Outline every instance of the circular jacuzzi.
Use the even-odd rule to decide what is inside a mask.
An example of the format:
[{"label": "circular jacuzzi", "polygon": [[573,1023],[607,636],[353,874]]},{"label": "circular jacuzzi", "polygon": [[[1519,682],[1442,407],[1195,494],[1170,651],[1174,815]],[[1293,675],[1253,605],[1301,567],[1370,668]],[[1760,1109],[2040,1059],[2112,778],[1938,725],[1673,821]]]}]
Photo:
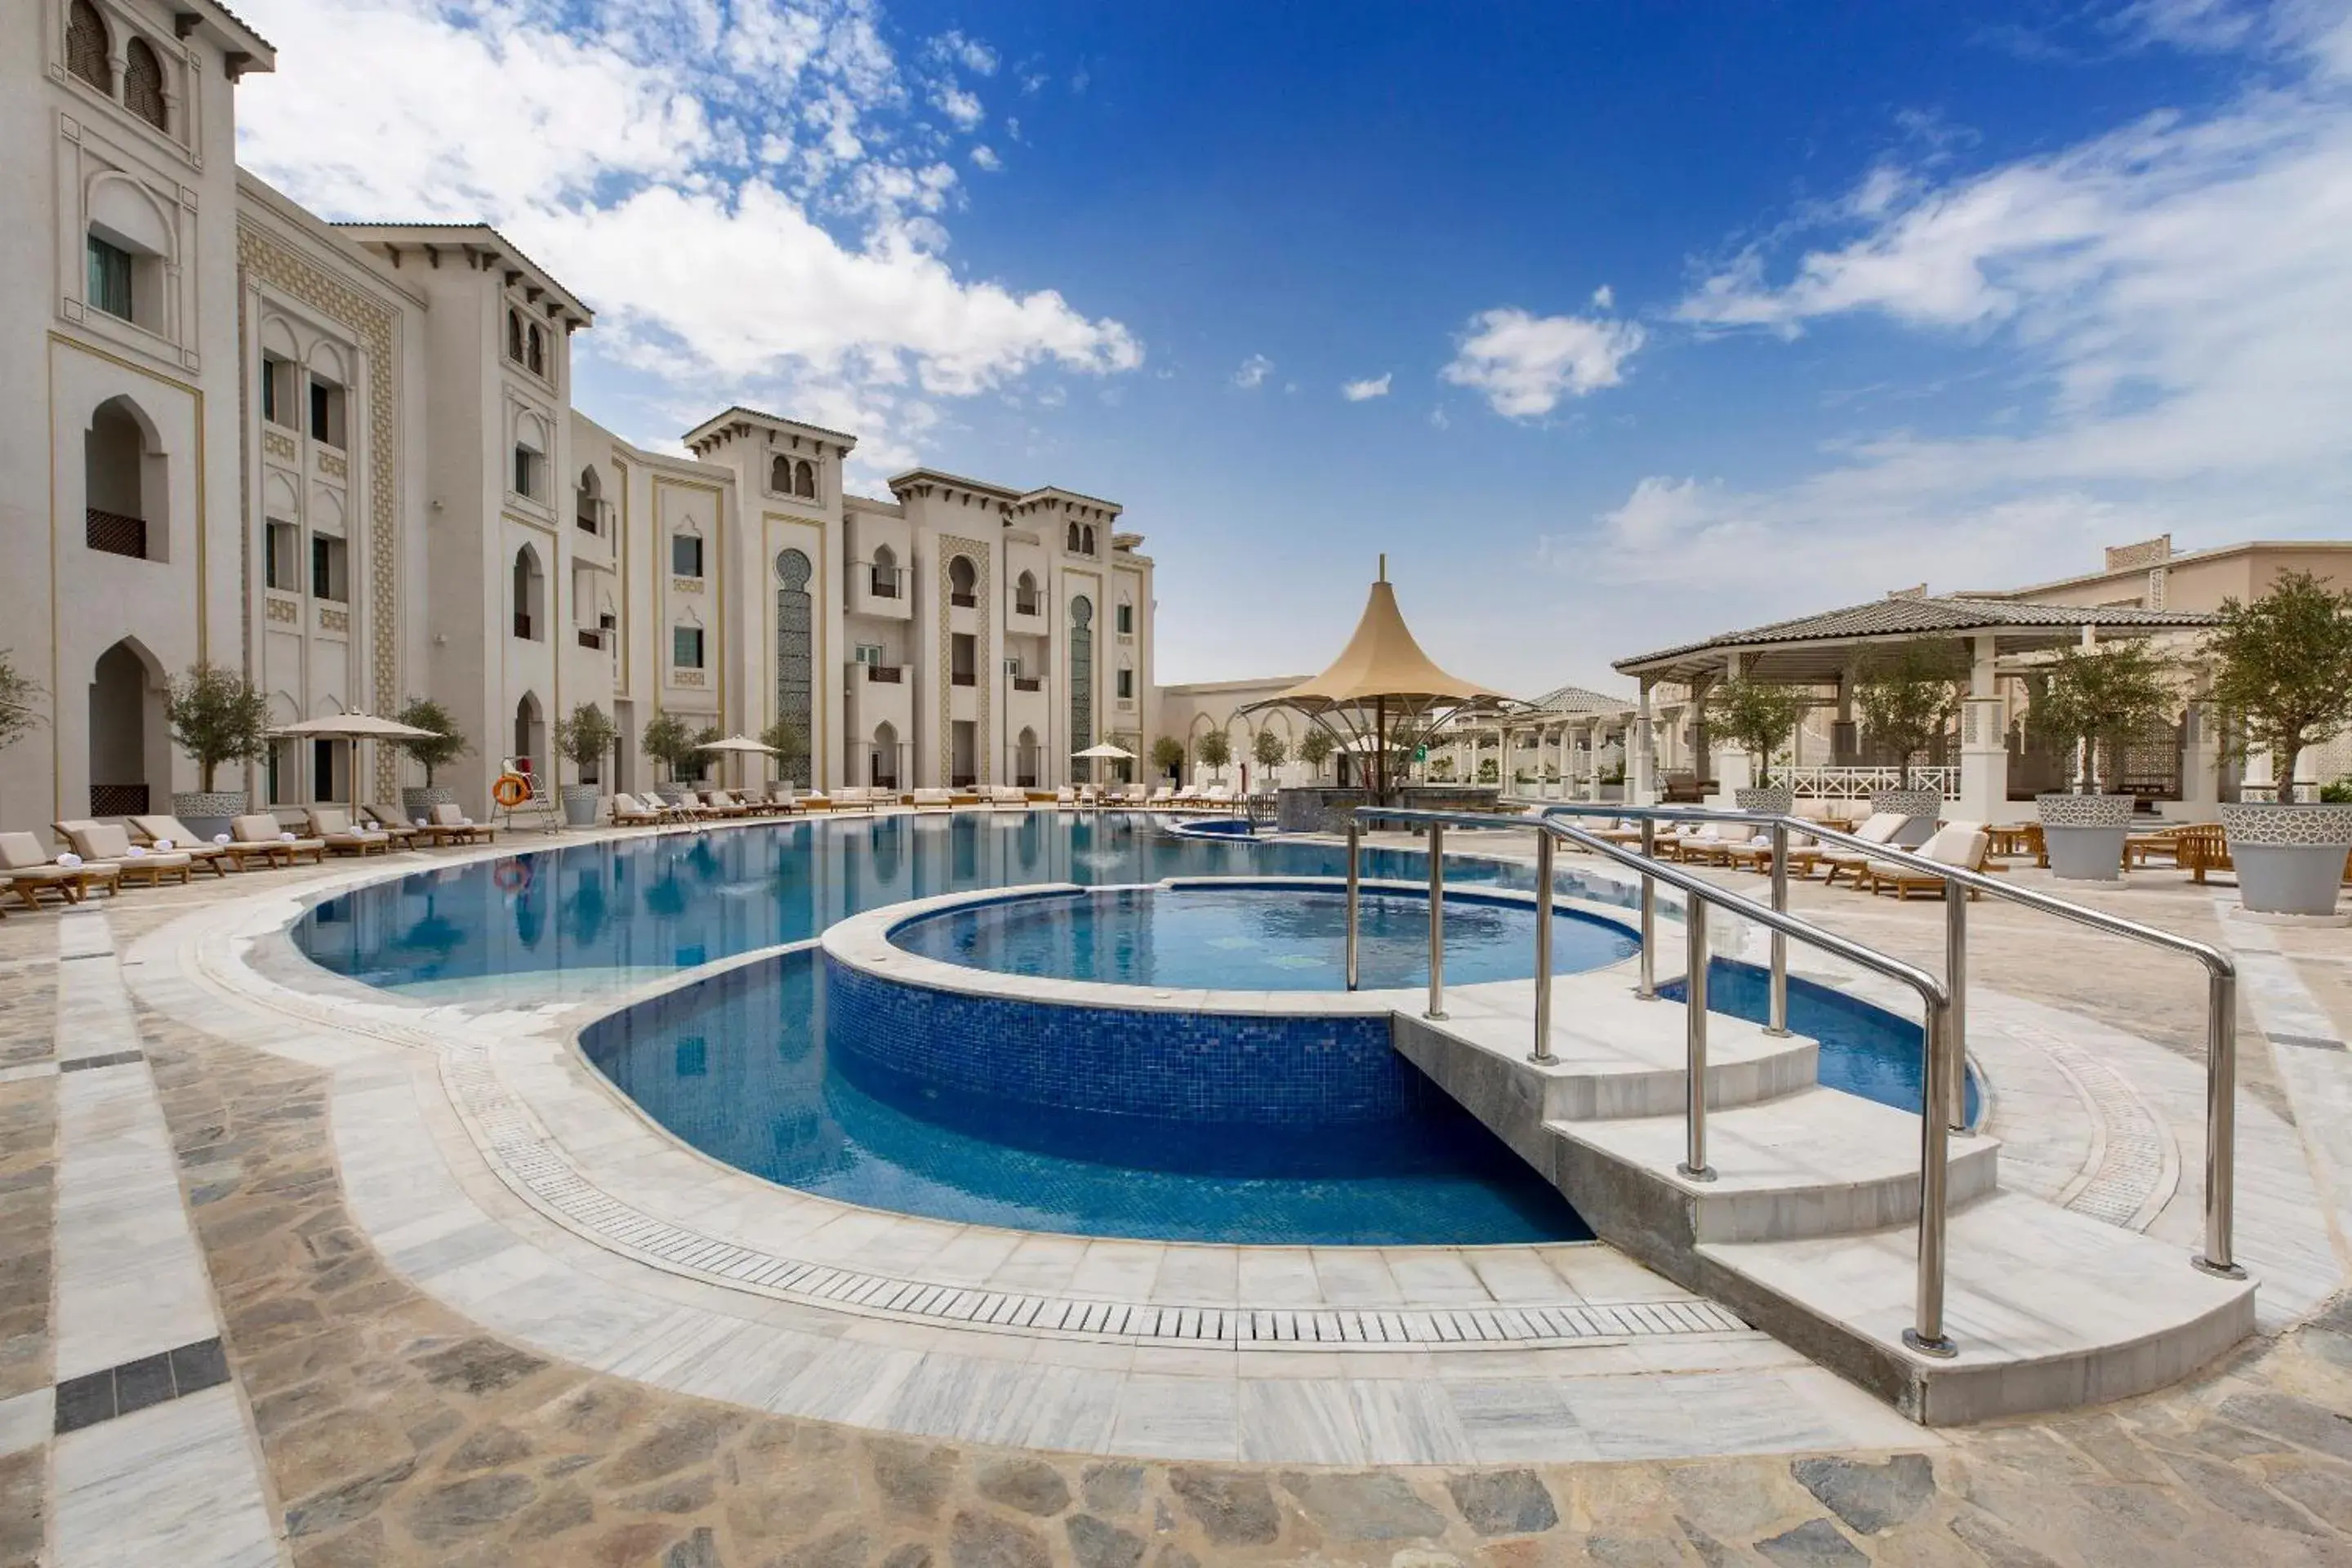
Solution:
[{"label": "circular jacuzzi", "polygon": [[[963,902],[898,923],[888,932],[892,945],[918,956],[1003,974],[1185,990],[1333,991],[1345,989],[1346,903],[1344,892],[1325,883],[1260,882],[1192,882],[1071,891],[1051,896]],[[1531,900],[1461,891],[1444,899],[1445,978],[1456,985],[1532,976],[1536,917]],[[1425,894],[1371,889],[1360,897],[1358,985],[1371,990],[1424,985],[1428,977],[1428,902]],[[1622,925],[1579,910],[1554,910],[1551,956],[1555,973],[1575,973],[1620,962],[1637,951],[1635,935]]]}]

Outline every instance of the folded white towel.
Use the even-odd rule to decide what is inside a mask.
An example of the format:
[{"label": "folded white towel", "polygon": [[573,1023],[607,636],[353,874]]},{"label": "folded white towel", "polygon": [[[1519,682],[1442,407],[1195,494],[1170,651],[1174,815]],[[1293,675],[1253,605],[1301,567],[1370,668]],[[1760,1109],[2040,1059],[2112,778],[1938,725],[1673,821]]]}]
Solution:
[{"label": "folded white towel", "polygon": [[214,835],[213,843],[218,846],[228,846],[232,841],[231,837],[226,833]]},{"label": "folded white towel", "polygon": [[68,868],[79,868],[85,863],[80,856],[69,851],[57,857],[56,864]]},{"label": "folded white towel", "polygon": [[280,842],[291,843],[296,841],[296,835],[289,831],[281,831],[278,837]]}]

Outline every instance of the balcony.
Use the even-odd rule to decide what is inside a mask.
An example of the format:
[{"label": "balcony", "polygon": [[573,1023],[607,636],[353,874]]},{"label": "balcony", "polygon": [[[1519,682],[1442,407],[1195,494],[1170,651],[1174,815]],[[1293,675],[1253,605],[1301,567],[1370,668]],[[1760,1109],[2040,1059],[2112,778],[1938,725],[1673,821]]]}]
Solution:
[{"label": "balcony", "polygon": [[899,684],[903,682],[904,666],[869,664],[863,665],[866,679],[870,683]]},{"label": "balcony", "polygon": [[900,597],[900,586],[897,574],[876,570],[869,573],[869,591],[874,598],[896,600]]},{"label": "balcony", "polygon": [[959,670],[950,673],[950,684],[955,687],[971,688],[977,686],[976,673],[967,670]]},{"label": "balcony", "polygon": [[513,637],[525,640],[535,640],[533,627],[533,619],[529,614],[516,613],[512,618]]},{"label": "balcony", "polygon": [[1041,678],[1034,678],[1016,676],[1012,678],[1010,682],[1012,689],[1017,692],[1041,692],[1043,689],[1043,681]]},{"label": "balcony", "polygon": [[598,651],[604,651],[604,634],[600,629],[582,627],[575,630],[579,647]]},{"label": "balcony", "polygon": [[979,601],[976,594],[969,593],[950,593],[950,597],[951,606],[961,608],[977,608]]},{"label": "balcony", "polygon": [[90,550],[142,560],[148,557],[147,524],[142,519],[90,507],[86,511],[86,544]]},{"label": "balcony", "polygon": [[1015,598],[1013,612],[1015,616],[1034,617],[1043,616],[1042,601],[1036,598],[1024,599]]}]

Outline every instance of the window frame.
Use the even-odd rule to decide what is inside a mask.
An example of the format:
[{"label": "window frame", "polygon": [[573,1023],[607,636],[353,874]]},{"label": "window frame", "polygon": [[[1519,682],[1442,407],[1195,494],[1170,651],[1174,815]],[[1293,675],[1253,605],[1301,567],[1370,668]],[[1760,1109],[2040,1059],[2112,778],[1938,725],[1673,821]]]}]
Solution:
[{"label": "window frame", "polygon": [[[133,325],[140,325],[137,313],[136,257],[131,251],[85,229],[85,303],[90,308]],[[121,307],[112,304],[119,285]]]},{"label": "window frame", "polygon": [[[703,536],[697,533],[680,531],[671,533],[670,568],[672,577],[701,581],[707,578],[707,555]],[[688,545],[692,548],[692,571],[682,569],[680,562],[680,549]]]},{"label": "window frame", "polygon": [[[673,625],[672,631],[671,668],[699,670],[706,668],[707,646],[704,628],[698,626]],[[692,638],[693,658],[689,661],[680,657],[686,648],[685,638]]]}]

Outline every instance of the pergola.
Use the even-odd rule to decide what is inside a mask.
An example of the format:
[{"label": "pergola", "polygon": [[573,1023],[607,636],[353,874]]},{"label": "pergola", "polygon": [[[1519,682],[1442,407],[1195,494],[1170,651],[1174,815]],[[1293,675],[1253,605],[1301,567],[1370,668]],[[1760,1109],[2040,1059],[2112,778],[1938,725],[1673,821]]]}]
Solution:
[{"label": "pergola", "polygon": [[[1549,799],[1599,800],[1601,774],[1626,760],[1628,737],[1637,710],[1633,700],[1565,684],[1504,712],[1471,715],[1451,725],[1444,739],[1468,750],[1474,777],[1477,752],[1490,736],[1500,751],[1499,781],[1506,794],[1511,793],[1519,753],[1535,751],[1536,783],[1520,793]],[[1548,769],[1556,778],[1543,777]]]},{"label": "pergola", "polygon": [[[1838,784],[1914,782],[1869,777],[1883,771],[1851,765],[1860,752],[1853,710],[1853,690],[1864,666],[1878,651],[1911,642],[1956,646],[1969,670],[1959,721],[1959,761],[1933,782],[1958,804],[1958,816],[1992,821],[2006,814],[2009,793],[2008,702],[2001,683],[2022,679],[2053,650],[2106,638],[2178,635],[2215,624],[2211,615],[2118,606],[2081,606],[1961,595],[1928,595],[1922,592],[1897,595],[1827,612],[1728,633],[1615,662],[1613,668],[1640,682],[1629,775],[1632,798],[1648,803],[1659,797],[1656,688],[1680,685],[1693,726],[1694,763],[1703,780],[1710,760],[1722,802],[1748,779],[1746,755],[1729,750],[1711,760],[1705,737],[1704,708],[1708,687],[1728,678],[1814,689],[1835,709],[1831,766],[1810,769],[1798,758],[1800,789],[1817,773],[1824,793],[1841,793]],[[2185,780],[2210,776],[2210,758],[2184,770]]]}]

